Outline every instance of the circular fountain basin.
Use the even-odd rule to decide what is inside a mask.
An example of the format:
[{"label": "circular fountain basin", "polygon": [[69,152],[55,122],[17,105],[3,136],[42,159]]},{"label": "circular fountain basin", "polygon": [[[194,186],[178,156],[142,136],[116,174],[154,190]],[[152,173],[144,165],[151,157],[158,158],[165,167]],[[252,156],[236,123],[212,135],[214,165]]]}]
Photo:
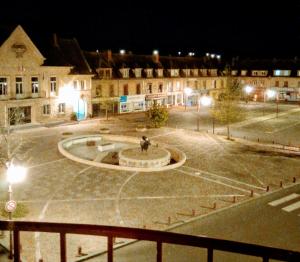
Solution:
[{"label": "circular fountain basin", "polygon": [[132,148],[121,150],[119,153],[119,165],[124,166],[132,167],[147,168],[157,168],[161,167],[166,166],[170,163],[171,157],[171,153],[167,150],[163,148],[154,147],[150,147],[147,152],[143,151],[142,153],[140,148]]},{"label": "circular fountain basin", "polygon": [[151,141],[152,145],[156,145],[149,147],[147,152],[141,152],[140,145],[140,139],[135,137],[107,135],[81,135],[83,136],[70,137],[59,142],[58,147],[59,152],[66,157],[74,161],[93,166],[117,170],[147,172],[163,171],[176,168],[184,164],[186,157],[184,153],[176,148],[167,145],[155,143],[155,141]]}]

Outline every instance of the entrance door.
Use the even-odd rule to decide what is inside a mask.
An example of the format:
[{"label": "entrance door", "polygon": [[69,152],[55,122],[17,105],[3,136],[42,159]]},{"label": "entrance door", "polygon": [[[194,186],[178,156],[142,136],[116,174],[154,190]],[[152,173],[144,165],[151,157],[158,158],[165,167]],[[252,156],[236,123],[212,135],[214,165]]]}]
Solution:
[{"label": "entrance door", "polygon": [[77,110],[75,110],[77,115],[77,119],[80,120],[82,120],[86,118],[86,107],[87,109],[86,101],[82,99],[79,99],[78,102]]}]

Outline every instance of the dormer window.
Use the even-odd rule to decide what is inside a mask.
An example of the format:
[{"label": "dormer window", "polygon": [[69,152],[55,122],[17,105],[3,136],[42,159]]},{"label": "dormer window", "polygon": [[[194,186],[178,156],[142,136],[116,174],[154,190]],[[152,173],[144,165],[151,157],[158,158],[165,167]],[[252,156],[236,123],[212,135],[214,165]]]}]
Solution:
[{"label": "dormer window", "polygon": [[209,72],[210,76],[217,76],[217,69],[210,69]]},{"label": "dormer window", "polygon": [[192,72],[193,76],[198,76],[198,69],[192,69]]},{"label": "dormer window", "polygon": [[147,77],[149,78],[153,77],[153,69],[145,69]]},{"label": "dormer window", "polygon": [[129,68],[123,68],[121,69],[120,70],[120,71],[122,75],[123,78],[129,78]]},{"label": "dormer window", "polygon": [[268,71],[264,70],[254,70],[256,71],[252,71],[252,76],[267,76]]},{"label": "dormer window", "polygon": [[201,76],[207,76],[207,69],[200,69]]},{"label": "dormer window", "polygon": [[241,76],[246,76],[247,74],[247,70],[241,70]]},{"label": "dormer window", "polygon": [[140,78],[141,76],[141,70],[143,69],[139,68],[135,68],[134,71],[135,76],[136,78]]},{"label": "dormer window", "polygon": [[107,79],[111,78],[111,68],[100,68],[102,69],[97,69],[97,71],[99,78],[103,79]]},{"label": "dormer window", "polygon": [[236,76],[238,72],[237,70],[232,70],[231,73],[232,76]]},{"label": "dormer window", "polygon": [[163,77],[163,69],[157,69],[157,76],[159,77]]},{"label": "dormer window", "polygon": [[179,69],[171,69],[171,77],[178,77],[179,75]]},{"label": "dormer window", "polygon": [[273,76],[290,76],[290,70],[274,70],[273,74],[275,75]]},{"label": "dormer window", "polygon": [[190,69],[183,69],[184,75],[187,77],[191,76],[190,75]]}]

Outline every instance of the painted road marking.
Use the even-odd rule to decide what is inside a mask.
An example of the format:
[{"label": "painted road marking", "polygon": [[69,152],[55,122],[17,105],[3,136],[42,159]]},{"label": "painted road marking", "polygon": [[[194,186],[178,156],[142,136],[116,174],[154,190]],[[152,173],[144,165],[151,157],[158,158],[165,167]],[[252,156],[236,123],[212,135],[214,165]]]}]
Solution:
[{"label": "painted road marking", "polygon": [[268,203],[269,205],[273,206],[277,206],[281,204],[291,200],[299,197],[299,194],[294,193],[292,194],[291,194],[287,196],[276,200]]},{"label": "painted road marking", "polygon": [[300,208],[300,201],[297,202],[292,204],[281,209],[287,212],[290,212]]}]

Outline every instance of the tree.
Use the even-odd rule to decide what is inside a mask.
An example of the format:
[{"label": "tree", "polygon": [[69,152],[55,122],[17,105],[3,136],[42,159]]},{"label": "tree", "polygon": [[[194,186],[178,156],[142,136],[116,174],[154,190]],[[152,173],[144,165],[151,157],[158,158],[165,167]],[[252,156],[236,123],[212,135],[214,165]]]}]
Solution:
[{"label": "tree", "polygon": [[240,82],[236,80],[229,77],[226,87],[222,91],[217,101],[215,101],[215,104],[212,110],[213,117],[222,123],[226,125],[227,129],[227,139],[230,139],[230,126],[232,123],[243,119],[244,116],[242,111],[238,104],[240,97],[241,91],[241,87]]},{"label": "tree", "polygon": [[156,104],[154,104],[146,113],[147,118],[150,120],[152,126],[153,126],[156,128],[163,126],[164,126],[168,119],[169,115],[167,108],[165,106],[161,106]]}]

